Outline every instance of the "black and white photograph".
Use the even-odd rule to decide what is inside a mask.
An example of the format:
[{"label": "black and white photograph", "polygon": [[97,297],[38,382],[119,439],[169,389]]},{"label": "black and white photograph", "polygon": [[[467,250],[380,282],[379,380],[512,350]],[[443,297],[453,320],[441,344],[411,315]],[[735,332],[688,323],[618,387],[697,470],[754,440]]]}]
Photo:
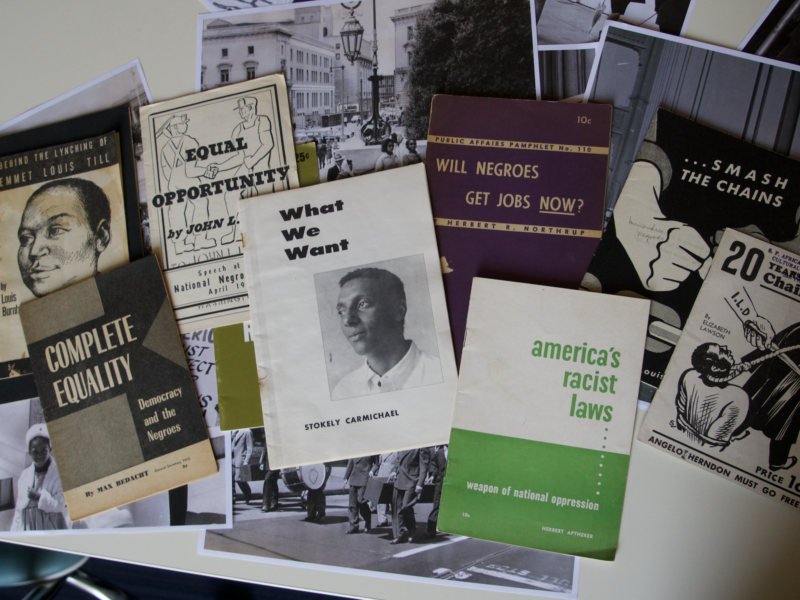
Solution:
[{"label": "black and white photograph", "polygon": [[423,254],[420,254],[316,274],[315,284],[331,400],[335,401],[441,383],[443,378]]},{"label": "black and white photograph", "polygon": [[599,58],[595,63],[585,98],[589,101],[612,104],[614,112],[606,205],[608,220],[656,111],[660,107],[754,144],[795,159],[800,158],[800,136],[796,134],[800,121],[800,97],[796,92],[798,67],[694,41],[669,37],[618,24],[607,28]]},{"label": "black and white photograph", "polygon": [[800,0],[776,0],[770,6],[739,47],[744,52],[793,64],[800,64]]},{"label": "black and white photograph", "polygon": [[581,48],[577,49],[547,50],[538,52],[539,75],[541,88],[541,100],[548,101],[557,101],[566,100],[578,102],[582,101],[590,74],[596,52],[594,48]]},{"label": "black and white photograph", "polygon": [[271,470],[265,448],[263,428],[233,431],[233,462],[235,474],[233,485],[233,529],[206,532],[199,545],[199,553],[289,564],[307,563],[308,568],[345,569],[384,577],[410,579],[424,578],[446,585],[459,585],[488,590],[499,587],[514,592],[565,598],[577,598],[579,558],[478,540],[437,532],[439,499],[447,463],[448,446],[444,445],[375,455],[296,468]]},{"label": "black and white photograph", "polygon": [[40,533],[92,531],[126,528],[165,528],[177,526],[199,528],[228,526],[226,488],[222,483],[226,478],[226,464],[224,459],[227,435],[217,430],[211,440],[220,471],[216,476],[199,481],[76,521],[69,519],[62,486],[39,398],[0,405],[0,527],[0,531],[18,535]]},{"label": "black and white photograph", "polygon": [[673,35],[680,35],[691,1],[690,0],[535,0],[537,38],[539,47],[566,44],[590,43],[599,41],[604,25],[608,22],[619,21]]},{"label": "black and white photograph", "polygon": [[536,97],[530,0],[506,0],[489,4],[478,0],[383,0],[352,3],[316,2],[311,6],[282,7],[200,15],[198,21],[199,54],[196,88],[201,91],[280,71],[286,76],[297,143],[315,142],[321,182],[423,162],[425,156],[430,100],[435,93],[483,95],[497,97]]}]

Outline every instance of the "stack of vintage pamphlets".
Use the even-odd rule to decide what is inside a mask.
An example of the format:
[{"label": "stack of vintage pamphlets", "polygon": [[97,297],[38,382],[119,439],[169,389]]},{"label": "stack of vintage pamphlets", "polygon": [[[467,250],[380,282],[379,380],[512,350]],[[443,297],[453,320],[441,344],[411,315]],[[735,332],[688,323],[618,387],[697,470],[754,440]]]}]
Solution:
[{"label": "stack of vintage pamphlets", "polygon": [[[637,408],[649,410],[636,439],[791,508],[800,509],[800,332],[799,179],[795,137],[800,114],[795,67],[677,38],[685,15],[673,6],[635,7],[661,31],[643,30],[626,8],[549,2],[497,7],[505,46],[525,45],[521,62],[499,66],[496,77],[474,77],[467,95],[462,81],[423,86],[424,37],[442,15],[442,4],[393,7],[396,73],[376,84],[372,117],[342,91],[350,76],[328,29],[356,11],[327,1],[301,8],[272,7],[226,18],[200,17],[198,93],[157,103],[134,102],[0,137],[0,446],[0,531],[29,532],[187,526],[221,530],[203,537],[201,551],[216,555],[253,542],[249,527],[265,521],[265,545],[235,552],[352,568],[348,553],[319,559],[313,525],[341,525],[349,543],[419,543],[421,539],[499,543],[453,578],[487,577],[563,597],[576,597],[577,558],[616,559]],[[447,79],[458,60],[485,66],[451,2],[459,46],[439,39],[442,63],[425,67]],[[746,51],[786,58],[769,32],[788,19],[775,12],[749,35]],[[300,40],[302,49],[281,38],[270,51],[252,41],[273,27]],[[532,568],[541,551],[551,552],[559,577]],[[271,518],[289,507],[306,513],[302,523]],[[757,80],[748,94],[708,93]],[[137,62],[120,72],[146,88]],[[532,61],[532,35],[542,53]],[[533,96],[584,102],[542,102]]]}]

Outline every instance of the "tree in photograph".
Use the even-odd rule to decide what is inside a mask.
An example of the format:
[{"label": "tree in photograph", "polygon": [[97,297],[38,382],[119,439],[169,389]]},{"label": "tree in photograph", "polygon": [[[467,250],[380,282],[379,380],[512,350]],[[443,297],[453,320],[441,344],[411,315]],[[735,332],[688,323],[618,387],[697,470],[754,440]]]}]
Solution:
[{"label": "tree in photograph", "polygon": [[431,98],[438,93],[513,98],[535,98],[535,83],[530,0],[437,0],[430,10],[419,15],[409,75],[409,103],[404,116],[409,138],[422,139],[427,135]]}]

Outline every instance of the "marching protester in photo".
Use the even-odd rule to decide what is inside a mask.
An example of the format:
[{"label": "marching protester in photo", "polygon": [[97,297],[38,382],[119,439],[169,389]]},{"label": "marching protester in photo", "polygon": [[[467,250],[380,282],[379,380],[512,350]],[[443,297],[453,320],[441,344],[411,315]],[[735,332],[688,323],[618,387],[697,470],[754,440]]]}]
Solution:
[{"label": "marching protester in photo", "polygon": [[[244,495],[245,503],[249,504],[252,492],[248,482],[251,481],[251,476],[249,462],[253,452],[253,433],[248,429],[242,429],[237,431],[232,440],[233,450],[233,469],[234,480],[241,490]],[[234,503],[235,501],[235,487],[234,489]]]},{"label": "marching protester in photo", "polygon": [[374,476],[378,468],[378,455],[348,459],[347,467],[344,475],[345,485],[349,485],[349,520],[350,526],[346,533],[351,534],[359,532],[359,513],[365,521],[365,532],[369,533],[371,529],[371,512],[365,495],[368,479]]},{"label": "marching protester in photo", "polygon": [[416,531],[416,521],[414,507],[418,500],[423,488],[423,484],[427,476],[430,460],[430,448],[420,448],[418,449],[399,452],[395,469],[388,480],[394,482],[392,524],[394,538],[389,543],[396,544],[412,541]]},{"label": "marching protester in photo", "polygon": [[10,531],[33,531],[69,529],[71,527],[61,484],[55,462],[51,454],[50,436],[44,423],[33,425],[26,434],[27,447],[33,463],[23,470],[17,482],[17,497],[13,522]]},{"label": "marching protester in photo", "polygon": [[306,498],[306,505],[307,515],[304,521],[318,522],[322,520],[326,515],[327,502],[325,493],[325,489],[331,470],[331,466],[326,464],[324,480],[320,488],[314,489],[309,486]]},{"label": "marching protester in photo", "polygon": [[431,538],[435,538],[437,534],[437,525],[444,478],[446,473],[448,445],[444,445],[436,448],[435,453],[431,460],[429,470],[430,477],[435,486],[433,506],[427,520],[427,536]]},{"label": "marching protester in photo", "polygon": [[265,447],[259,462],[260,469],[265,472],[261,512],[268,512],[277,510],[279,506],[278,499],[279,501],[278,480],[280,477],[280,470],[270,470],[267,448]]},{"label": "marching protester in photo", "polygon": [[[398,452],[391,452],[380,455],[380,462],[377,474],[378,477],[390,477],[395,470]],[[377,527],[387,526],[389,523],[389,516],[387,513],[387,509],[392,505],[388,504],[378,504],[377,509],[377,514],[378,520]]]}]

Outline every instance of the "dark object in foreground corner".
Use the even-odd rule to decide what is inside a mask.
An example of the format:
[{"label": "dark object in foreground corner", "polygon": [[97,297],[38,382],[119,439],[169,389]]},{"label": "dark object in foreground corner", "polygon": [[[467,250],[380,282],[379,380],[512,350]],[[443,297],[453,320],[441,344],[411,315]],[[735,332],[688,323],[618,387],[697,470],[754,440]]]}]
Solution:
[{"label": "dark object in foreground corner", "polygon": [[[101,579],[116,588],[124,590],[130,598],[153,600],[210,600],[234,598],[241,600],[269,599],[274,600],[314,600],[330,597],[320,594],[286,589],[183,573],[99,559],[91,558],[80,570],[88,576]],[[21,600],[35,588],[34,584],[12,587],[0,587],[0,600]],[[58,600],[85,600],[90,597],[87,593],[65,584],[55,596]]]}]

